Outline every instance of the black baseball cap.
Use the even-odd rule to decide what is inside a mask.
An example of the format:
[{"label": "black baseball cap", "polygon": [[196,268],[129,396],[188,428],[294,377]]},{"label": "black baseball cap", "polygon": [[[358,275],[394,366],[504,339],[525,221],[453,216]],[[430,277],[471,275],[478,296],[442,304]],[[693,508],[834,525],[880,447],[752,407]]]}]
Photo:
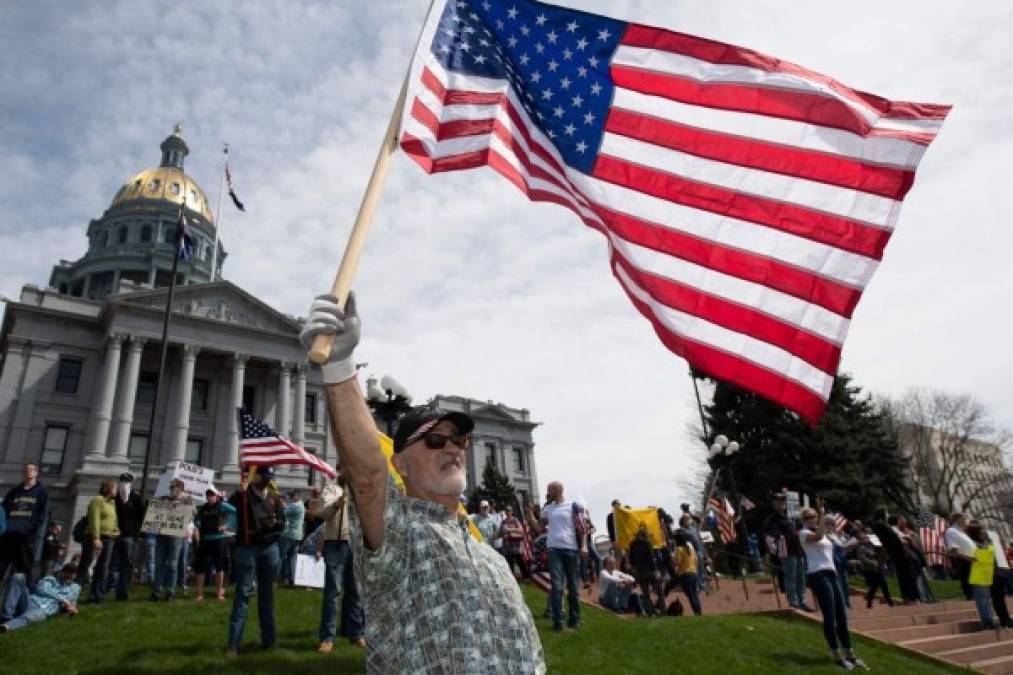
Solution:
[{"label": "black baseball cap", "polygon": [[413,409],[401,418],[393,438],[393,449],[395,453],[400,452],[412,441],[416,440],[415,436],[424,427],[428,430],[440,422],[446,420],[454,424],[460,434],[469,434],[474,428],[474,422],[469,416],[461,412],[445,412],[438,409],[422,407]]}]

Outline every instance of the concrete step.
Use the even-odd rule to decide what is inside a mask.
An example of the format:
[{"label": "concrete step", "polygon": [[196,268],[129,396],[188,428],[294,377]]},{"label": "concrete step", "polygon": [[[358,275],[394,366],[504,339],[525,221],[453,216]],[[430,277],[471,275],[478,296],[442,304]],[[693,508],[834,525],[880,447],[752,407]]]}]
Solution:
[{"label": "concrete step", "polygon": [[882,616],[854,619],[849,618],[849,627],[864,631],[872,631],[895,628],[899,628],[913,625],[942,624],[974,619],[978,617],[977,611],[973,610],[957,610],[932,613],[924,613],[895,616]]},{"label": "concrete step", "polygon": [[[998,642],[1001,638],[997,638],[995,630],[982,630],[977,632],[944,635],[918,638],[902,641],[898,643],[902,646],[925,653],[932,654],[965,647]],[[1007,637],[1009,633],[1003,632],[1002,636]]]},{"label": "concrete step", "polygon": [[988,660],[999,657],[1008,656],[1013,657],[1013,637],[1001,641],[963,647],[937,653],[936,656],[958,663],[967,664],[976,661]]},{"label": "concrete step", "polygon": [[935,613],[966,609],[974,609],[974,603],[970,601],[958,600],[943,601],[938,603],[928,604],[921,603],[908,605],[895,604],[892,608],[887,604],[875,605],[870,609],[865,606],[864,601],[858,603],[853,600],[851,615],[856,617],[891,616]]},{"label": "concrete step", "polygon": [[972,662],[968,666],[974,670],[991,675],[1005,675],[1013,673],[1013,656],[1002,656],[998,657]]},{"label": "concrete step", "polygon": [[927,637],[973,633],[981,630],[980,623],[977,619],[957,622],[935,624],[915,625],[897,628],[863,631],[872,637],[884,641],[893,643]]}]

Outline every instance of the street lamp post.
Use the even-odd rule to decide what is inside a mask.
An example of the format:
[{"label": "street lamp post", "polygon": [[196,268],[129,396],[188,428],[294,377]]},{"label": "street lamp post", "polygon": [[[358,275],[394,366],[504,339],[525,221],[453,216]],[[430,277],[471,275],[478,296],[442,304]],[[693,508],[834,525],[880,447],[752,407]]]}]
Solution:
[{"label": "street lamp post", "polygon": [[[709,449],[709,457],[713,461],[720,457],[724,457],[725,461],[714,469],[714,481],[711,488],[718,485],[722,471],[727,476],[728,484],[728,491],[731,498],[731,502],[735,507],[737,515],[741,509],[741,502],[734,479],[731,458],[741,450],[741,445],[737,441],[729,440],[726,435],[718,434]],[[740,516],[739,525],[734,526],[743,539],[740,551],[748,551],[748,531]],[[738,566],[741,570],[741,559]]]},{"label": "street lamp post", "polygon": [[411,408],[412,397],[405,388],[392,376],[384,375],[379,382],[372,376],[367,379],[367,403],[376,415],[385,422],[387,435],[392,438],[394,431],[394,423]]}]

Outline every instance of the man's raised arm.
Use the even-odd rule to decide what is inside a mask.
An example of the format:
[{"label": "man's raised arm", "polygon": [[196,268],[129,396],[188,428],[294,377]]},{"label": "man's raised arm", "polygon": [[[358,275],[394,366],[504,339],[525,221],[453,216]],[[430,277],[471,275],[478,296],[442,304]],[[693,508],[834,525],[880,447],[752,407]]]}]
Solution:
[{"label": "man's raised arm", "polygon": [[316,335],[334,335],[334,340],[329,359],[321,368],[326,389],[329,417],[336,445],[339,449],[342,467],[348,478],[366,545],[371,550],[377,550],[382,546],[384,534],[383,515],[388,476],[387,461],[380,448],[378,431],[366,404],[356,377],[356,368],[352,354],[360,339],[360,321],[357,313],[354,294],[349,294],[344,311],[339,310],[336,299],[333,295],[318,296],[314,301],[300,338],[308,351]]}]

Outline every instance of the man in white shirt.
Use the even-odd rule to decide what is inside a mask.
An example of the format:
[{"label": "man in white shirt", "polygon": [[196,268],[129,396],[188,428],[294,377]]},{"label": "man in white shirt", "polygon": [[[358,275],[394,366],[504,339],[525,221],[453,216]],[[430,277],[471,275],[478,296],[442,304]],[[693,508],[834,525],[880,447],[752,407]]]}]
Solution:
[{"label": "man in white shirt", "polygon": [[965,532],[968,522],[967,516],[961,513],[955,513],[950,516],[950,527],[944,532],[943,539],[944,548],[950,560],[953,572],[960,581],[961,587],[967,599],[972,599],[972,591],[968,581],[970,570],[970,563],[975,554],[976,545]]},{"label": "man in white shirt", "polygon": [[621,613],[629,611],[632,599],[638,614],[642,614],[642,608],[639,602],[639,596],[633,596],[633,592],[636,586],[635,578],[618,570],[616,566],[615,557],[607,556],[603,561],[603,567],[599,580],[599,590],[600,594],[599,601],[602,606],[613,611]]},{"label": "man in white shirt", "polygon": [[541,519],[547,526],[547,545],[551,584],[550,605],[554,630],[558,632],[563,630],[562,600],[564,580],[567,588],[567,603],[568,609],[567,626],[574,631],[578,628],[580,619],[578,580],[577,576],[578,556],[587,558],[587,554],[583,536],[577,530],[576,505],[572,502],[563,501],[563,485],[558,480],[547,485],[547,503],[541,511]]},{"label": "man in white shirt", "polygon": [[482,500],[479,505],[479,513],[470,515],[472,522],[481,534],[486,543],[492,546],[498,529],[497,522],[490,509],[490,503],[486,500]]}]

